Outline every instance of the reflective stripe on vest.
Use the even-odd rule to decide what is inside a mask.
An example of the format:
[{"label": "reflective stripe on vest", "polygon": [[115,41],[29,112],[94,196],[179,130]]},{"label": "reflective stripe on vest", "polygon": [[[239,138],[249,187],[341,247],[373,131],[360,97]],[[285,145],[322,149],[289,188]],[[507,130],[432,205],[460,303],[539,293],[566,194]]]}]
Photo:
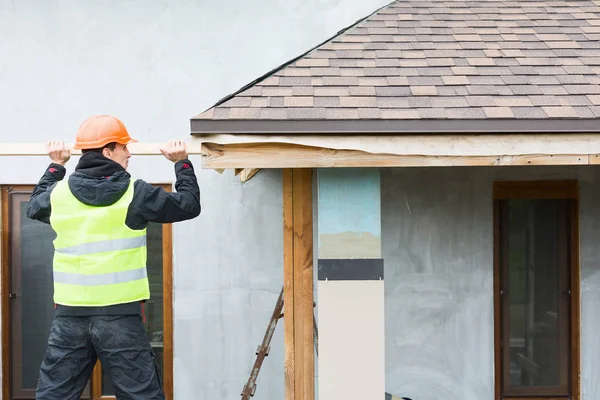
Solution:
[{"label": "reflective stripe on vest", "polygon": [[79,201],[70,191],[67,179],[57,183],[51,193],[51,213],[50,222],[57,235],[54,244],[55,249],[53,264],[54,288],[54,301],[58,304],[74,306],[105,306],[149,299],[150,295],[146,266],[147,254],[146,230],[132,230],[125,223],[129,207],[133,198],[133,181],[119,200],[108,206],[89,206]]},{"label": "reflective stripe on vest", "polygon": [[86,243],[64,248],[56,249],[56,252],[68,255],[82,255],[113,251],[132,249],[146,246],[146,236],[138,237],[122,239],[117,239],[105,241]]},{"label": "reflective stripe on vest", "polygon": [[92,275],[69,273],[58,271],[54,271],[54,282],[65,284],[85,286],[94,286],[115,284],[129,282],[141,279],[147,278],[147,270],[145,267],[133,270],[109,273]]}]

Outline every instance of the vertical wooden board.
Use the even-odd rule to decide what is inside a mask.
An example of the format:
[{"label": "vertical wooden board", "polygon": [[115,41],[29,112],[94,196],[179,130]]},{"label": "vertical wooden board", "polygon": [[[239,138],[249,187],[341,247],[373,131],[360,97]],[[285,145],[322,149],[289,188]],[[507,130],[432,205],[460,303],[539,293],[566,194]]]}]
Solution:
[{"label": "vertical wooden board", "polygon": [[9,257],[9,203],[8,188],[2,187],[0,190],[0,240],[1,244],[0,248],[1,284],[0,292],[1,298],[1,302],[2,360],[2,399],[10,399],[10,328],[9,310],[10,304],[9,296],[10,290]]},{"label": "vertical wooden board", "polygon": [[571,334],[572,374],[571,380],[572,384],[572,395],[573,400],[580,400],[581,396],[580,390],[581,382],[581,346],[580,342],[581,320],[580,315],[581,311],[580,272],[580,240],[579,233],[580,229],[579,218],[579,205],[580,201],[577,199],[573,199],[574,205],[571,209],[571,247],[571,266],[570,270],[571,274],[570,278],[571,292],[571,324],[572,330]]},{"label": "vertical wooden board", "polygon": [[502,299],[500,294],[501,286],[500,261],[500,229],[499,231],[501,200],[494,200],[493,219],[493,251],[494,257],[493,263],[494,269],[493,273],[494,309],[494,360],[495,370],[494,376],[495,398],[500,399],[502,380],[502,351],[501,342],[502,338],[500,329],[501,325],[501,321]]},{"label": "vertical wooden board", "polygon": [[96,364],[93,371],[91,379],[91,395],[92,399],[100,399],[102,396],[102,371],[101,364],[99,360],[97,360]]},{"label": "vertical wooden board", "polygon": [[313,244],[312,235],[312,171],[308,169],[294,169],[293,203],[294,263],[294,310],[295,344],[296,352],[295,359],[296,399],[314,399],[314,348],[313,325],[313,253],[312,248]]},{"label": "vertical wooden board", "polygon": [[297,399],[308,400],[314,399],[314,351],[313,320],[313,252],[312,229],[312,169],[286,169],[283,173],[284,250],[284,296],[285,386],[285,400]]},{"label": "vertical wooden board", "polygon": [[163,321],[164,327],[163,344],[164,348],[163,381],[163,386],[165,394],[167,400],[173,400],[173,358],[174,354],[173,343],[173,280],[172,255],[173,251],[172,240],[172,224],[163,224],[163,305]]},{"label": "vertical wooden board", "polygon": [[284,380],[285,400],[295,400],[295,360],[294,356],[295,350],[294,323],[294,246],[293,219],[293,172],[290,168],[283,170],[283,230],[284,260],[284,273],[283,277],[284,287]]}]

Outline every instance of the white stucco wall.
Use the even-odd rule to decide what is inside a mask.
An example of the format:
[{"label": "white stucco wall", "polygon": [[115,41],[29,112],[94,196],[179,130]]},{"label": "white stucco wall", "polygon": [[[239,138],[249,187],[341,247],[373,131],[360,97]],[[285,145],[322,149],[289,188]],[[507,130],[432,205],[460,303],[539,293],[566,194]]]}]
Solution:
[{"label": "white stucco wall", "polygon": [[[331,36],[341,29],[385,4],[388,0],[262,0],[258,2],[202,0],[47,1],[43,0],[0,0],[0,142],[38,142],[54,139],[71,141],[79,124],[91,114],[108,113],[121,117],[136,138],[150,142],[189,137],[189,119],[226,95]],[[177,399],[231,399],[239,397],[281,286],[282,261],[281,176],[279,171],[263,171],[244,186],[230,171],[223,174],[199,170],[200,158],[193,156],[200,182],[203,210],[200,218],[174,226],[174,263],[175,395]],[[281,323],[276,332],[271,355],[266,359],[258,381],[257,398],[279,400],[283,397],[283,347]],[[0,159],[0,184],[35,184],[47,163],[46,157],[6,158]],[[171,182],[174,176],[171,164],[160,157],[138,157],[129,162],[132,175],[154,182]],[[71,160],[68,169],[72,171],[77,159]]]}]

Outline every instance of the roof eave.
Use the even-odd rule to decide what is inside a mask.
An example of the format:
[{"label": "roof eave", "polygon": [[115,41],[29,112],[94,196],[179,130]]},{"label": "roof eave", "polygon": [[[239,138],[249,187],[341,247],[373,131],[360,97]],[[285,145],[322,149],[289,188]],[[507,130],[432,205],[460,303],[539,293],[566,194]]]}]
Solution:
[{"label": "roof eave", "polygon": [[300,135],[304,134],[319,135],[333,134],[340,135],[372,134],[391,135],[414,134],[459,134],[522,133],[600,133],[600,118],[592,119],[517,119],[439,120],[331,120],[217,120],[191,119],[191,134],[197,136],[220,134],[265,134],[269,135],[290,134]]}]

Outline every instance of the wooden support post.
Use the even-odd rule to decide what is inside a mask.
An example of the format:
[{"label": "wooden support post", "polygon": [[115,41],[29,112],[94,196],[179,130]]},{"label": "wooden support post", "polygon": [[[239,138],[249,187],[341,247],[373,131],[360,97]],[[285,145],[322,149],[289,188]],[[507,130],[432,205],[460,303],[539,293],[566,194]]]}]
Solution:
[{"label": "wooden support post", "polygon": [[284,328],[285,358],[284,362],[285,400],[313,400],[315,392],[314,377],[313,297],[313,246],[312,223],[312,169],[284,169],[283,174],[284,255]]},{"label": "wooden support post", "polygon": [[319,384],[319,400],[350,400],[383,399],[385,391],[385,355],[384,274],[381,244],[380,173],[378,168],[362,168],[320,169],[318,173],[318,229],[319,235],[318,266]]}]

